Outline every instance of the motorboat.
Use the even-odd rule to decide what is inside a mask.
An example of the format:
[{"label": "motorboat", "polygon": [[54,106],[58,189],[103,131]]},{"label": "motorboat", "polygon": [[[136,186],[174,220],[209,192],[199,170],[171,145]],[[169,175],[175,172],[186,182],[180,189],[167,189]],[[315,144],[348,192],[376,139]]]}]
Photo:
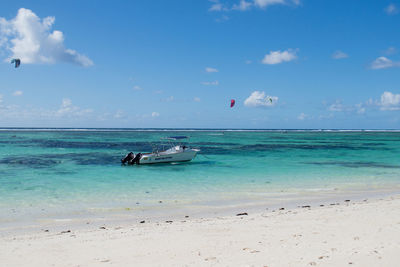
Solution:
[{"label": "motorboat", "polygon": [[189,138],[185,136],[172,136],[165,139],[169,140],[170,149],[160,151],[157,149],[153,149],[153,152],[149,153],[140,153],[134,154],[132,151],[128,154],[121,160],[122,164],[126,164],[130,165],[137,164],[149,164],[162,163],[181,162],[190,161],[195,158],[200,149],[190,148],[185,145],[176,145],[174,142],[178,140]]}]

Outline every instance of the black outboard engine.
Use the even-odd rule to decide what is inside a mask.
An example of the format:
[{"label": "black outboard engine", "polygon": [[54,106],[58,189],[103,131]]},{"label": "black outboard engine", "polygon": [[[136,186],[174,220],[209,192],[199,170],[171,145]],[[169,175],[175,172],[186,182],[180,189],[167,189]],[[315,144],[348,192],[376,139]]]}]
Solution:
[{"label": "black outboard engine", "polygon": [[140,153],[136,154],[136,155],[133,159],[131,164],[135,164],[135,162],[138,166],[140,164],[140,160],[142,155],[143,154]]},{"label": "black outboard engine", "polygon": [[135,154],[132,152],[128,153],[122,160],[121,158],[121,163],[125,165],[125,163],[132,164],[131,162],[132,162],[135,157]]}]

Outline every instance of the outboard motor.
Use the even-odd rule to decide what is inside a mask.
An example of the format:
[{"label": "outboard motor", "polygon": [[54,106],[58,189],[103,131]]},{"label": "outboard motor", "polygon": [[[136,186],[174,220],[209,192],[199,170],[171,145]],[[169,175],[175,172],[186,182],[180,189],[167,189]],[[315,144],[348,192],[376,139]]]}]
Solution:
[{"label": "outboard motor", "polygon": [[140,164],[140,160],[142,155],[143,154],[140,153],[136,154],[136,155],[133,159],[131,164],[135,164],[135,162],[138,166]]},{"label": "outboard motor", "polygon": [[125,165],[125,163],[131,164],[131,163],[135,157],[135,154],[132,152],[128,153],[122,160],[121,158],[121,163]]}]

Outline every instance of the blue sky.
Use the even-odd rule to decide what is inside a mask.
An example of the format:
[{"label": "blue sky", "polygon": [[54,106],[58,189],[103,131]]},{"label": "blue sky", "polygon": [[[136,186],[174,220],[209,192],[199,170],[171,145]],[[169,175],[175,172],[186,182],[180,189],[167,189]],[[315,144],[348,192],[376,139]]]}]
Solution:
[{"label": "blue sky", "polygon": [[[9,1],[2,3],[0,14],[0,127],[106,127],[257,128],[335,128],[400,129],[400,1],[374,1],[266,0],[160,1]],[[22,64],[17,70],[10,63],[10,58],[21,58]],[[229,107],[231,98],[237,100],[234,108]]]}]

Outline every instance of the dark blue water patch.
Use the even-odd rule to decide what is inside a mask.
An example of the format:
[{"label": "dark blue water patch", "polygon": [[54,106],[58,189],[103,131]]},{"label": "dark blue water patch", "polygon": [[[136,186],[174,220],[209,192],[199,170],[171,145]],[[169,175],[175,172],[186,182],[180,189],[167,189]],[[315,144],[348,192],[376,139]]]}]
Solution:
[{"label": "dark blue water patch", "polygon": [[307,164],[323,166],[338,166],[352,168],[378,168],[395,169],[399,169],[400,165],[396,165],[381,163],[377,162],[361,161],[352,162],[338,161],[332,161],[328,162],[302,162],[300,163]]},{"label": "dark blue water patch", "polygon": [[239,144],[235,143],[231,143],[217,142],[192,142],[188,144],[188,145],[192,147],[199,146],[236,146]]},{"label": "dark blue water patch", "polygon": [[366,146],[384,146],[388,144],[384,143],[378,143],[371,142],[367,143],[361,143],[361,145]]},{"label": "dark blue water patch", "polygon": [[[102,149],[125,150],[129,150],[140,152],[152,151],[154,146],[161,147],[168,147],[164,142],[118,142],[101,142],[93,141],[89,142],[81,141],[50,140],[48,139],[32,139],[28,140],[18,140],[4,141],[0,141],[0,143],[13,144],[23,147],[28,147],[37,146],[45,148],[61,148],[84,149]],[[186,144],[185,142],[181,144]]]},{"label": "dark blue water patch", "polygon": [[114,155],[103,153],[97,153],[93,152],[91,153],[77,153],[55,154],[43,154],[23,156],[11,156],[0,159],[0,164],[5,164],[12,167],[23,166],[31,168],[48,168],[56,166],[66,161],[72,161],[78,165],[110,165],[120,164],[121,155]]},{"label": "dark blue water patch", "polygon": [[198,154],[203,155],[223,155],[234,154],[238,154],[238,153],[237,149],[231,148],[216,147],[212,147],[208,146],[209,147],[200,147],[201,152]]},{"label": "dark blue water patch", "polygon": [[11,157],[7,157],[0,159],[0,164],[5,164],[11,167],[18,167],[22,166],[30,168],[49,168],[61,163],[61,161],[50,158],[43,157],[39,156],[9,156]]},{"label": "dark blue water patch", "polygon": [[59,157],[64,159],[66,160],[70,160],[74,161],[75,164],[80,165],[111,165],[120,164],[120,160],[125,155],[116,155],[104,153],[100,153],[92,152],[90,153],[74,153],[60,154]]},{"label": "dark blue water patch", "polygon": [[389,150],[388,148],[380,147],[367,146],[355,145],[340,143],[334,143],[332,144],[260,144],[246,145],[240,146],[240,150],[245,151],[249,151],[272,150],[291,150],[289,149],[298,150]]}]

